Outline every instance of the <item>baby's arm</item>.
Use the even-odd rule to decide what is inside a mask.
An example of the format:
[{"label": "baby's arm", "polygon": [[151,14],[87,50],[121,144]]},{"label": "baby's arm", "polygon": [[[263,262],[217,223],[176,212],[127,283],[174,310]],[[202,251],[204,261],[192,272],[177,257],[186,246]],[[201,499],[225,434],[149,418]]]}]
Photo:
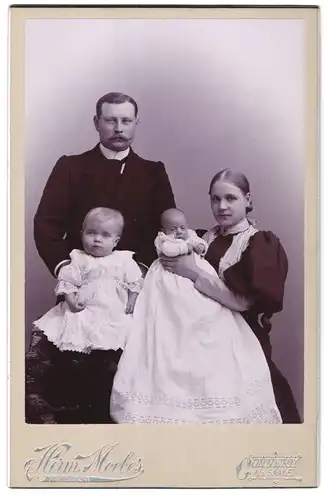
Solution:
[{"label": "baby's arm", "polygon": [[67,294],[63,294],[66,302],[71,312],[78,312],[82,311],[85,307],[85,304],[81,301],[79,300],[79,296],[78,292],[74,292]]},{"label": "baby's arm", "polygon": [[73,256],[71,264],[66,265],[61,268],[58,274],[58,282],[55,291],[56,295],[63,295],[67,304],[69,308],[72,312],[78,312],[84,309],[85,305],[79,300],[79,289],[82,284],[81,272],[80,267],[76,261]]},{"label": "baby's arm", "polygon": [[127,303],[126,310],[125,309],[126,314],[131,314],[133,313],[136,301],[139,294],[138,292],[134,292],[130,290],[128,290],[128,299]]},{"label": "baby's arm", "polygon": [[196,232],[192,230],[189,230],[188,244],[191,244],[192,247],[195,252],[200,255],[203,256],[207,253],[208,247],[208,246],[207,242],[203,239],[199,237],[198,237]]},{"label": "baby's arm", "polygon": [[126,266],[125,279],[125,286],[127,290],[128,294],[128,298],[125,312],[128,314],[132,314],[134,311],[135,304],[138,296],[142,288],[143,284],[143,278],[142,273],[137,263],[131,258],[131,260],[127,262]]},{"label": "baby's arm", "polygon": [[163,233],[159,233],[155,240],[155,245],[158,255],[163,254],[169,257],[173,257],[188,254],[192,250],[191,246],[188,247],[187,241],[175,240],[169,238]]}]

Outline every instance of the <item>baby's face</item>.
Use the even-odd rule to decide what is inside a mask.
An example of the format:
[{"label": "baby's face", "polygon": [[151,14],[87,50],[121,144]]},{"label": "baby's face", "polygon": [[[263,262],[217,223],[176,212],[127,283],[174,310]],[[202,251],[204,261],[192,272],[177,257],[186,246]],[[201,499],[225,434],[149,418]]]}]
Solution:
[{"label": "baby's face", "polygon": [[168,235],[172,236],[176,239],[180,239],[187,240],[188,238],[188,225],[185,216],[181,212],[177,212],[173,214],[166,218],[166,219],[163,223],[163,231]]},{"label": "baby's face", "polygon": [[117,244],[120,238],[119,237],[120,229],[117,221],[111,220],[106,220],[102,221],[98,219],[94,219],[90,218],[86,223],[82,231],[82,241],[85,252],[95,257],[103,257],[111,254],[114,248]]}]

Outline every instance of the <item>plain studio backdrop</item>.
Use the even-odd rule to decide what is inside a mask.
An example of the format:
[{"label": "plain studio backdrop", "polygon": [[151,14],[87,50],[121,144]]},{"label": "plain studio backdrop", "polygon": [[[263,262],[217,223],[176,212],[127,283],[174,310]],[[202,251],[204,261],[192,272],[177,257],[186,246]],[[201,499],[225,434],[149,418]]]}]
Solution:
[{"label": "plain studio backdrop", "polygon": [[215,223],[209,205],[208,188],[212,176],[221,169],[228,168],[243,172],[249,178],[254,206],[251,216],[257,218],[259,229],[270,229],[281,239],[289,259],[289,271],[287,279],[283,312],[275,315],[271,334],[274,359],[291,384],[299,409],[303,414],[303,290],[303,263],[304,111],[303,25],[301,20],[150,20],[57,19],[27,21],[26,36],[26,78],[25,82],[26,168],[26,338],[28,347],[32,322],[55,304],[55,281],[36,252],[33,236],[33,220],[44,186],[53,167],[60,156],[80,153],[95,146],[98,138],[93,126],[96,100],[105,93],[117,91],[131,95],[140,106],[140,122],[133,147],[138,154],[148,159],[163,161],[169,175],[178,206],[186,212],[191,228],[209,228]]}]

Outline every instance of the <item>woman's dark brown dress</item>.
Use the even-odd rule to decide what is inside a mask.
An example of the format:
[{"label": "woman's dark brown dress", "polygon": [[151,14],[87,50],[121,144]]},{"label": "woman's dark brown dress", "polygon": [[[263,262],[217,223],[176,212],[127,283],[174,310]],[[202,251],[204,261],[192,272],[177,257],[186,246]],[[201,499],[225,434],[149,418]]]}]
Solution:
[{"label": "woman's dark brown dress", "polygon": [[[272,359],[272,350],[269,333],[271,329],[270,319],[273,314],[282,310],[283,306],[284,289],[288,268],[288,262],[286,254],[278,238],[271,231],[259,231],[250,238],[249,245],[243,253],[240,261],[226,270],[224,276],[228,288],[236,294],[248,297],[253,297],[254,301],[252,308],[242,315],[254,332],[261,345],[269,365],[276,402],[281,414],[284,423],[300,423],[301,421],[291,389],[287,380],[278,369]],[[217,270],[220,261],[232,242],[233,235],[219,235],[210,245],[206,257],[207,261]],[[261,314],[265,315],[261,325],[258,320]]]}]

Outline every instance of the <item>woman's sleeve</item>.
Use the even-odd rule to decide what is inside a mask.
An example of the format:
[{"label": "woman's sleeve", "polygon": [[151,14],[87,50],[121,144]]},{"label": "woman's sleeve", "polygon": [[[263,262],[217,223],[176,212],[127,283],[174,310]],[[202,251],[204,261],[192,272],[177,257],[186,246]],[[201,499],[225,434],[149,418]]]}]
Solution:
[{"label": "woman's sleeve", "polygon": [[281,311],[283,307],[284,288],[288,270],[288,263],[287,256],[283,247],[278,238],[271,231],[259,231],[252,236],[247,247],[242,256],[239,262],[227,269],[224,274],[225,281],[229,289],[238,295],[242,295],[246,297],[252,297],[252,309],[262,312],[270,314]]},{"label": "woman's sleeve", "polygon": [[227,307],[232,310],[240,312],[248,310],[251,304],[251,302],[243,296],[237,295],[230,291],[223,281],[218,275],[210,274],[204,271],[202,271],[198,277],[194,285],[197,290],[207,296]]},{"label": "woman's sleeve", "polygon": [[57,285],[55,289],[55,293],[58,297],[58,295],[67,294],[75,292],[82,286],[82,275],[81,270],[82,258],[79,251],[73,250],[70,254],[71,259],[71,263],[66,265],[61,268],[58,274],[58,280]]}]

